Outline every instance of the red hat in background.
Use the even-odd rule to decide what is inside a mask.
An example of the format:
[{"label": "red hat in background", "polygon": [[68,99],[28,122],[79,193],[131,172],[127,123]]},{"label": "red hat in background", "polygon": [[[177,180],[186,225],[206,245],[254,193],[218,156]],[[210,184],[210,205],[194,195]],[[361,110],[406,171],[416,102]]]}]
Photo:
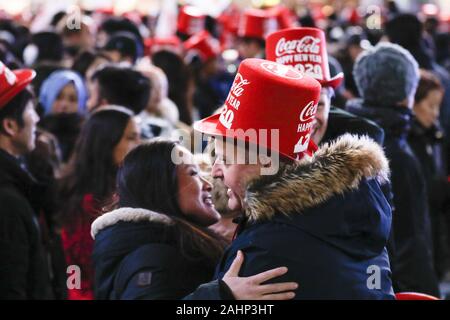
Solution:
[{"label": "red hat in background", "polygon": [[198,33],[204,29],[205,23],[205,16],[201,10],[193,6],[183,6],[180,10],[178,17],[177,26],[177,31],[184,34],[191,35]]},{"label": "red hat in background", "polygon": [[8,68],[0,61],[0,109],[2,108],[18,94],[31,82],[36,75],[35,71],[30,69],[26,69],[16,70],[12,71]]},{"label": "red hat in background", "polygon": [[342,72],[331,78],[330,75],[328,60],[328,54],[326,48],[325,34],[322,30],[315,28],[292,28],[275,32],[269,35],[266,40],[266,59],[286,65],[289,65],[306,74],[318,80],[323,87],[330,87],[335,88],[339,86],[344,76]]},{"label": "red hat in background", "polygon": [[270,15],[272,15],[276,17],[278,24],[278,29],[282,29],[291,28],[296,26],[296,17],[291,10],[290,10],[285,6],[279,5],[268,9]]},{"label": "red hat in background", "polygon": [[[194,129],[209,135],[223,136],[248,141],[278,152],[286,158],[293,160],[300,159],[305,153],[312,154],[317,148],[309,137],[317,108],[321,87],[316,80],[290,67],[266,60],[250,58],[242,61],[221,113],[204,119],[194,124]],[[253,141],[251,135],[243,137],[242,130],[256,130],[258,141]],[[270,141],[271,129],[279,129],[279,141]],[[261,132],[261,128],[267,130],[267,141]]]},{"label": "red hat in background", "polygon": [[150,55],[155,52],[163,50],[166,50],[175,52],[178,54],[182,53],[181,52],[181,45],[182,43],[180,39],[176,36],[168,36],[170,37],[154,38],[146,38],[144,41],[145,53],[146,55]]},{"label": "red hat in background", "polygon": [[204,31],[192,36],[184,42],[184,47],[186,51],[196,51],[200,55],[201,59],[205,61],[211,58],[217,57],[220,53],[220,46],[217,40],[212,37],[208,32],[204,30]]},{"label": "red hat in background", "polygon": [[277,30],[278,30],[278,25],[277,18],[270,12],[263,10],[253,9],[246,10],[241,18],[238,31],[238,37],[251,37],[263,39],[269,34]]}]

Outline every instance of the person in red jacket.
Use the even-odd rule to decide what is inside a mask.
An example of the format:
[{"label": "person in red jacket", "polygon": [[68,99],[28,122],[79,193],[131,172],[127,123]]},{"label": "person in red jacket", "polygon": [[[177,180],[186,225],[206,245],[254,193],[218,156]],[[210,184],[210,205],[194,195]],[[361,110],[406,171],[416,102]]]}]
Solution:
[{"label": "person in red jacket", "polygon": [[78,140],[74,155],[67,171],[60,184],[61,199],[60,210],[62,221],[62,237],[66,260],[68,266],[78,266],[81,273],[80,285],[78,287],[75,280],[72,287],[68,287],[68,299],[73,300],[93,299],[93,285],[94,273],[91,260],[93,241],[90,235],[91,224],[102,212],[102,208],[114,193],[115,179],[118,166],[128,152],[140,143],[140,131],[133,114],[129,109],[115,106],[101,108],[94,113],[85,124]]}]

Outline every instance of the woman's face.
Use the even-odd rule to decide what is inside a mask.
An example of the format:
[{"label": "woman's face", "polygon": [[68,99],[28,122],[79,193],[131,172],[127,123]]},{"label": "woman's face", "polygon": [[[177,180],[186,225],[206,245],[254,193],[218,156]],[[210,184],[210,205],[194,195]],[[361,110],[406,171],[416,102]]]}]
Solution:
[{"label": "woman's face", "polygon": [[75,87],[72,82],[64,86],[62,89],[53,104],[51,111],[51,113],[55,114],[66,113],[78,113],[78,98],[77,93]]},{"label": "woman's face", "polygon": [[414,108],[414,112],[418,121],[426,128],[430,128],[434,124],[435,124],[439,116],[440,111],[440,107],[443,96],[442,91],[438,90],[431,90],[426,97],[419,102],[415,103]]},{"label": "woman's face", "polygon": [[189,157],[191,161],[185,161],[190,164],[179,164],[177,167],[178,189],[178,204],[181,211],[188,219],[202,226],[208,226],[217,222],[220,217],[219,213],[215,210],[211,195],[212,185],[204,178],[203,178],[197,165],[193,163],[193,156],[187,149],[177,146],[179,152],[185,153],[184,154],[185,159]]},{"label": "woman's face", "polygon": [[125,157],[130,151],[141,143],[140,136],[140,129],[135,119],[134,118],[130,118],[119,143],[114,147],[113,153],[113,157],[115,165],[120,165],[123,161]]}]

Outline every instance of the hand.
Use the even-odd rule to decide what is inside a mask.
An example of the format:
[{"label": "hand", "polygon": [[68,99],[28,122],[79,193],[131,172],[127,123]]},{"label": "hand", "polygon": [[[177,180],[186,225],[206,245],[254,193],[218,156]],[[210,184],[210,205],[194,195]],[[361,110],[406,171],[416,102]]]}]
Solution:
[{"label": "hand", "polygon": [[298,284],[294,282],[290,282],[270,284],[260,284],[269,280],[280,276],[284,274],[289,270],[285,267],[281,267],[273,269],[248,277],[239,277],[238,275],[244,259],[243,253],[239,250],[235,259],[227,272],[222,279],[228,286],[232,292],[236,300],[288,300],[295,297],[295,293],[291,291],[298,288]]}]

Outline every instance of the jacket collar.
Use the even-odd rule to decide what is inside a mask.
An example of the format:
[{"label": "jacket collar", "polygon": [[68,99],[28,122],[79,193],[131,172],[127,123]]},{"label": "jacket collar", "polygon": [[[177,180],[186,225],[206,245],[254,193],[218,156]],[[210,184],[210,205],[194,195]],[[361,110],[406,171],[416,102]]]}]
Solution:
[{"label": "jacket collar", "polygon": [[101,230],[114,225],[120,222],[152,222],[164,224],[168,225],[172,225],[174,222],[170,217],[164,214],[159,213],[145,209],[139,208],[133,208],[123,207],[104,214],[96,219],[91,226],[91,235],[94,240],[96,236]]},{"label": "jacket collar", "polygon": [[382,148],[368,137],[361,137],[345,134],[333,142],[322,145],[312,158],[301,160],[298,164],[280,166],[278,173],[272,176],[262,176],[250,183],[247,188],[244,201],[246,215],[249,221],[269,220],[278,212],[286,215],[297,214],[327,201],[332,197],[358,188],[360,181],[365,178],[369,179],[374,178],[381,184],[387,183],[389,179],[389,165]]}]

